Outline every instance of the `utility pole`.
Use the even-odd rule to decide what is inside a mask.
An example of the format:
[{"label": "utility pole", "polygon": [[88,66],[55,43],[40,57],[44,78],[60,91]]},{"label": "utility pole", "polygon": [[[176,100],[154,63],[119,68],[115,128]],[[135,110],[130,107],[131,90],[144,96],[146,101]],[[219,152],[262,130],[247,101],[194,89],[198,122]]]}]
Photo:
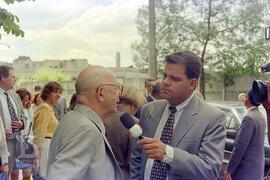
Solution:
[{"label": "utility pole", "polygon": [[157,79],[157,68],[156,51],[156,43],[155,20],[155,0],[149,0],[149,53],[148,57],[149,65],[149,69],[148,74],[149,72],[149,77],[153,79]]},{"label": "utility pole", "polygon": [[121,62],[120,57],[120,52],[116,52],[116,67],[119,68],[120,68],[121,65],[120,60]]}]

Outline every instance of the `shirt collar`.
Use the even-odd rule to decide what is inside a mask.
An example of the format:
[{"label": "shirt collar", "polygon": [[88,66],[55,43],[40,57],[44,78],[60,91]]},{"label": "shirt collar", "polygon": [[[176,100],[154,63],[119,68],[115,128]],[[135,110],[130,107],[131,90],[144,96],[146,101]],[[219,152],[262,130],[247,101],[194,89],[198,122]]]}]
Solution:
[{"label": "shirt collar", "polygon": [[247,112],[253,111],[251,110],[258,108],[255,106],[253,106],[249,108],[248,107]]},{"label": "shirt collar", "polygon": [[4,91],[1,87],[0,89],[0,93],[3,93],[8,91]]},{"label": "shirt collar", "polygon": [[80,104],[78,103],[75,107],[74,109],[79,111],[85,115],[92,121],[95,123],[100,130],[103,135],[105,136],[105,127],[103,121],[99,115],[94,111],[90,108],[82,104]]},{"label": "shirt collar", "polygon": [[155,96],[154,98],[151,94],[148,95],[154,100],[156,100]]},{"label": "shirt collar", "polygon": [[[191,96],[181,103],[176,106],[175,106],[177,110],[178,111],[186,107],[187,106],[194,95],[194,92]],[[171,104],[169,104],[168,109],[170,105]]]}]

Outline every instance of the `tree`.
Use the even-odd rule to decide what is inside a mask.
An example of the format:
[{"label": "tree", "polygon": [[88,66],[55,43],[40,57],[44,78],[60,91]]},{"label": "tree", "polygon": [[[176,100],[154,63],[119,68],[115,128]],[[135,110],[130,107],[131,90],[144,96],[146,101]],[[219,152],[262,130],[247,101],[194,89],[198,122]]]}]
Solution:
[{"label": "tree", "polygon": [[[266,61],[270,54],[269,48],[270,44],[264,40],[264,31],[266,19],[269,17],[269,11],[264,9],[269,9],[270,0],[265,0],[264,3],[254,0],[156,0],[156,28],[158,68],[161,70],[163,60],[165,55],[171,52],[180,51],[183,49],[189,49],[200,55],[203,66],[202,75],[200,81],[200,91],[205,94],[204,90],[205,78],[204,68],[208,68],[222,75],[225,80],[241,74],[249,73],[254,74],[258,73],[259,67]],[[138,31],[141,37],[140,41],[136,41],[131,44],[132,51],[136,61],[134,61],[138,68],[147,67],[147,49],[148,45],[147,38],[148,28],[147,15],[147,5],[139,9],[136,21]]]},{"label": "tree", "polygon": [[[24,37],[24,32],[19,25],[19,18],[15,15],[9,12],[5,9],[0,7],[0,29],[3,29],[5,33],[9,34],[11,33],[12,35]],[[24,0],[5,0],[3,1],[7,4],[12,4],[16,2],[16,1],[19,2],[26,1]],[[0,40],[1,38],[1,32],[0,34]]]},{"label": "tree", "polygon": [[44,68],[42,69],[37,70],[34,76],[34,81],[37,82],[41,82],[56,81],[60,82],[67,81],[71,80],[71,77],[70,76],[59,71],[55,69]]},{"label": "tree", "polygon": [[68,75],[59,71],[56,69],[44,68],[40,68],[42,69],[38,69],[32,77],[27,77],[21,76],[17,79],[16,83],[18,87],[25,83],[34,82],[40,83],[41,82],[45,83],[51,81],[55,81],[59,82],[70,81],[71,79],[72,78]]}]

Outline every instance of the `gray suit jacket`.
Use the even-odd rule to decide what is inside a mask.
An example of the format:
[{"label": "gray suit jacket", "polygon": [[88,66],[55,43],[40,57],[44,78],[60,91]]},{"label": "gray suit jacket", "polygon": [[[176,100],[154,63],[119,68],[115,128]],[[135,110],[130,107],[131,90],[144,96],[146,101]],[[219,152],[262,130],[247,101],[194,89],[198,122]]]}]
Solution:
[{"label": "gray suit jacket", "polygon": [[266,125],[266,122],[262,115],[259,111],[257,107],[253,107],[244,118],[242,122],[240,130],[236,141],[234,147],[227,169],[228,172],[232,174],[233,180],[259,180],[263,179],[264,171],[264,141]]},{"label": "gray suit jacket", "polygon": [[[24,123],[25,124],[27,120],[27,118],[24,114],[23,110],[23,106],[20,98],[15,92],[11,91],[9,91],[9,93],[13,99],[16,105],[17,111],[17,118],[23,121]],[[4,121],[3,109],[2,104],[1,102],[0,105],[0,114],[3,121]]]},{"label": "gray suit jacket", "polygon": [[[25,116],[23,110],[23,106],[20,97],[14,92],[10,90],[9,93],[13,99],[16,105],[17,111],[17,118],[23,121],[24,125],[26,125],[27,121],[27,117]],[[16,141],[14,139],[7,142],[8,150],[10,154],[9,164],[10,172],[13,170],[15,163],[15,157],[19,156],[18,155],[15,149],[15,145]],[[3,122],[4,127],[5,129],[4,117],[2,103],[0,103],[0,115]],[[4,157],[0,157],[2,158],[4,158],[0,160],[3,161],[7,162],[7,158],[5,155]],[[15,135],[20,135],[21,133],[21,131],[19,131],[15,133],[17,134]]]},{"label": "gray suit jacket", "polygon": [[5,131],[2,120],[1,115],[0,118],[0,156],[1,164],[2,162],[7,163],[8,161],[9,154],[7,144],[5,135]]},{"label": "gray suit jacket", "polygon": [[[209,180],[216,180],[219,174],[222,164],[223,154],[225,143],[225,117],[224,113],[204,102],[195,96],[193,96],[189,103],[185,108],[175,128],[170,145],[174,150],[174,157],[172,163],[168,164],[168,180],[188,180],[192,179]],[[143,129],[143,136],[149,137],[153,137],[160,120],[162,116],[167,103],[164,99],[160,101],[155,101],[147,104],[142,108],[140,118],[140,124]],[[143,150],[142,152],[142,146],[134,143],[131,156],[130,179],[135,179],[140,180],[144,179],[144,173],[147,156]]]},{"label": "gray suit jacket", "polygon": [[77,104],[74,110],[66,114],[60,122],[51,141],[48,161],[47,180],[117,180],[121,180],[122,178],[120,169],[109,144],[105,136],[105,128],[100,117],[87,107],[83,105]]}]

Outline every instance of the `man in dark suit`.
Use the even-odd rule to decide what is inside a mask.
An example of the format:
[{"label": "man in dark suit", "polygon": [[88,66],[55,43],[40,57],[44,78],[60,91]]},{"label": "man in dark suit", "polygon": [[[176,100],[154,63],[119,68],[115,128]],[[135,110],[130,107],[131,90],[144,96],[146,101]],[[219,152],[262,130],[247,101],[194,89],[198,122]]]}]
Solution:
[{"label": "man in dark suit", "polygon": [[247,94],[246,98],[244,102],[245,105],[248,110],[247,114],[244,118],[242,122],[241,127],[234,146],[227,169],[224,174],[225,180],[259,180],[263,179],[264,171],[264,141],[266,125],[265,120],[262,114],[259,110],[258,107],[260,104],[255,103],[253,97],[251,89]]},{"label": "man in dark suit", "polygon": [[151,78],[147,79],[144,81],[145,89],[145,95],[147,102],[150,102],[154,100],[151,95],[151,93],[152,87],[155,81],[154,79],[149,79]]},{"label": "man in dark suit", "polygon": [[223,153],[225,142],[225,115],[218,109],[206,103],[193,94],[197,84],[201,69],[201,63],[199,57],[189,51],[182,51],[184,52],[174,53],[165,57],[165,68],[163,80],[163,95],[166,100],[154,101],[145,105],[141,110],[140,119],[140,124],[143,129],[143,133],[144,139],[137,141],[132,148],[130,179],[142,180],[144,179],[157,180],[161,179],[178,180],[198,179],[203,180],[216,180],[222,165]]},{"label": "man in dark suit", "polygon": [[14,69],[12,67],[4,65],[0,65],[0,114],[3,121],[3,123],[5,130],[5,135],[7,140],[8,150],[10,154],[8,161],[4,159],[1,159],[1,163],[8,163],[10,172],[12,172],[12,177],[10,178],[15,180],[18,179],[18,171],[16,170],[15,163],[16,155],[17,157],[16,149],[15,144],[16,146],[16,135],[20,134],[20,130],[23,129],[25,123],[27,119],[25,115],[23,113],[23,108],[22,103],[18,95],[14,92],[12,90],[14,87],[16,80]]}]

